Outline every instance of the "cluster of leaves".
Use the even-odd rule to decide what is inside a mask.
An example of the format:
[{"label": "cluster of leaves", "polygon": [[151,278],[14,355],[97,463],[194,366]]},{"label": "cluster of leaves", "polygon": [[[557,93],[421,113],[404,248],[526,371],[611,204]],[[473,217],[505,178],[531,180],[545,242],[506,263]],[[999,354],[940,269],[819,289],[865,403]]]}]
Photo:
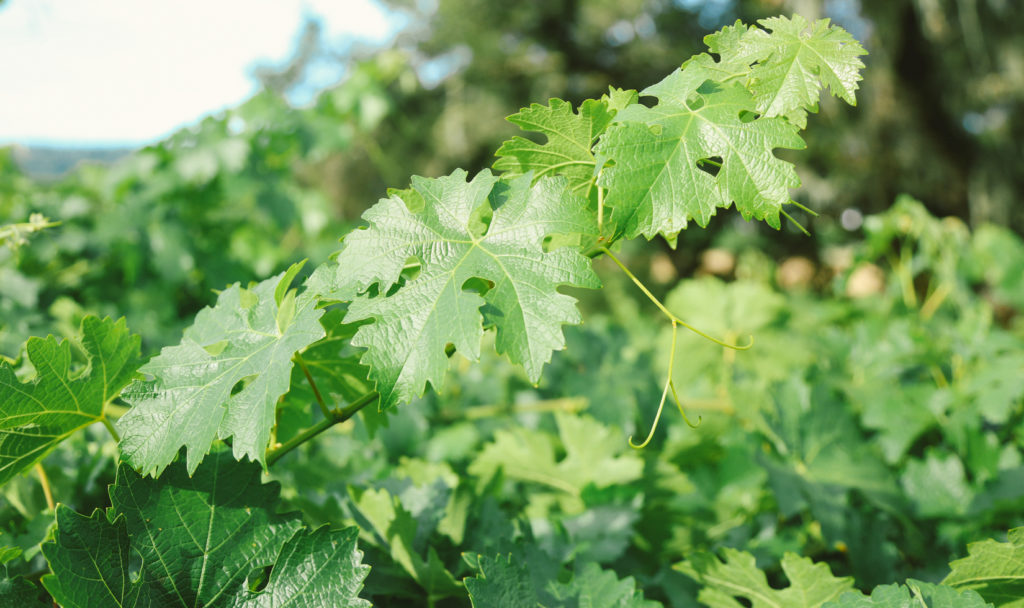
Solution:
[{"label": "cluster of leaves", "polygon": [[[547,138],[543,143],[516,137],[498,149],[497,171],[414,179],[369,210],[333,260],[317,268],[301,290],[292,288],[301,264],[256,284],[231,286],[185,330],[182,341],[141,365],[139,342],[119,320],[85,318],[77,358],[69,341],[32,338],[23,358],[0,364],[0,463],[12,505],[24,472],[49,453],[61,459],[81,447],[83,426],[102,421],[116,440],[119,463],[106,506],[100,481],[73,506],[87,517],[60,505],[51,533],[24,503],[7,530],[24,536],[1,553],[8,569],[0,593],[39,606],[41,590],[31,579],[47,563],[41,586],[65,606],[91,605],[101,596],[119,605],[330,606],[386,604],[491,606],[657,606],[659,601],[733,607],[740,596],[757,605],[896,605],[912,596],[1009,606],[1017,579],[1010,569],[1020,542],[982,544],[938,586],[913,581],[857,599],[845,574],[868,586],[900,576],[931,576],[964,541],[1012,528],[1019,492],[1021,404],[1019,335],[993,321],[992,305],[974,291],[982,285],[1014,306],[1019,293],[1019,240],[994,230],[962,264],[936,253],[950,230],[906,204],[872,222],[865,256],[891,256],[902,296],[855,304],[780,293],[763,280],[685,280],[666,299],[669,309],[722,336],[758,333],[759,349],[742,355],[683,339],[684,358],[659,357],[659,328],[639,315],[596,316],[595,329],[562,331],[582,318],[573,299],[559,289],[600,286],[591,260],[620,240],[661,235],[672,243],[691,220],[703,226],[723,207],[778,227],[797,175],[772,150],[803,147],[799,134],[823,87],[852,104],[863,50],[848,34],[822,20],[811,25],[797,17],[729,27],[707,39],[712,55],[698,56],[641,95],[658,98],[655,106],[639,105],[636,92],[616,90],[575,110],[558,99],[522,110],[512,121]],[[679,361],[671,372],[685,402],[705,415],[699,433],[676,426],[654,451],[632,453],[620,438],[657,402],[650,394],[658,360]],[[280,461],[271,471],[305,521],[350,528],[304,530],[297,514],[278,514],[277,485],[260,483],[260,472]],[[780,562],[791,587],[777,591],[755,564]],[[606,290],[608,302],[624,297],[614,283]],[[723,559],[700,553],[728,547]],[[454,366],[461,382],[442,382]]]}]

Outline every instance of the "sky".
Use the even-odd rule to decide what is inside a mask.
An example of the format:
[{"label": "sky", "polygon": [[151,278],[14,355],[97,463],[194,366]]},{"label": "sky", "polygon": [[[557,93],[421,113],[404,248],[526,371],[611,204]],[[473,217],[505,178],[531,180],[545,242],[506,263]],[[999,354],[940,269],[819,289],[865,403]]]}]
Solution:
[{"label": "sky", "polygon": [[358,39],[370,42],[386,42],[397,27],[392,17],[371,0],[9,0],[0,7],[0,145],[15,143],[30,145],[136,145],[158,140],[208,114],[242,102],[257,90],[249,69],[258,62],[281,63],[289,57],[305,15],[321,16],[326,34],[331,40]]}]

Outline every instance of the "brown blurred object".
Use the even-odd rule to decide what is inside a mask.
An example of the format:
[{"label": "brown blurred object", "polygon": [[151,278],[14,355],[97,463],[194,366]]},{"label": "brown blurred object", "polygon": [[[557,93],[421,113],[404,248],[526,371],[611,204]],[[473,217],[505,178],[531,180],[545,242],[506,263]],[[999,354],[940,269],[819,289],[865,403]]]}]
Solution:
[{"label": "brown blurred object", "polygon": [[815,266],[812,261],[805,257],[801,256],[795,256],[786,259],[779,265],[776,271],[776,281],[783,288],[788,290],[801,289],[806,289],[810,287],[815,276],[816,270]]},{"label": "brown blurred object", "polygon": [[726,249],[716,248],[712,248],[704,251],[701,255],[701,264],[698,274],[710,274],[720,276],[728,275],[734,270],[736,262],[736,258],[734,254]]},{"label": "brown blurred object", "polygon": [[847,280],[845,292],[848,297],[855,298],[864,298],[872,296],[882,292],[885,284],[885,276],[883,270],[879,267],[871,263],[863,262],[857,265]]}]

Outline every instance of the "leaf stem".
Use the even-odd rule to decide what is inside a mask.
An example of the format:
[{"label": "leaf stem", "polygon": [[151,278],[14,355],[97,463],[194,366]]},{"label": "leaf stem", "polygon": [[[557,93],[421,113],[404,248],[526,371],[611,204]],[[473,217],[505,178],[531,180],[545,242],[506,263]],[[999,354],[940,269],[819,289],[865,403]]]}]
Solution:
[{"label": "leaf stem", "polygon": [[644,441],[639,444],[634,444],[632,435],[627,439],[630,446],[636,449],[641,449],[647,446],[652,439],[657,428],[666,400],[670,389],[674,400],[685,422],[692,428],[696,428],[702,420],[699,416],[697,424],[693,424],[685,413],[673,383],[674,362],[677,346],[677,337],[679,324],[676,320],[672,320],[672,341],[666,380],[655,418],[648,435]]},{"label": "leaf stem", "polygon": [[661,312],[675,324],[680,325],[694,333],[701,336],[718,345],[735,350],[747,350],[753,346],[754,340],[752,334],[749,338],[749,343],[742,346],[731,344],[715,338],[695,328],[678,317],[668,310],[660,300],[652,294],[644,284],[606,247],[601,247],[599,250],[615,262],[620,268],[648,298],[658,307]]},{"label": "leaf stem", "polygon": [[794,200],[790,200],[789,203],[795,206],[813,217],[818,217],[819,215],[818,213]]},{"label": "leaf stem", "polygon": [[268,468],[287,453],[335,425],[348,420],[364,407],[379,398],[379,394],[375,390],[365,394],[345,407],[329,410],[327,417],[286,442],[268,452],[266,462]]},{"label": "leaf stem", "polygon": [[780,213],[799,229],[805,236],[811,236],[809,231],[801,224],[791,216],[784,210],[780,209]]},{"label": "leaf stem", "polygon": [[45,499],[47,505],[50,511],[55,511],[55,505],[49,481],[44,469],[43,468],[41,463],[37,463],[35,466],[35,471],[39,477],[40,483]]},{"label": "leaf stem", "polygon": [[[598,208],[597,213],[598,233],[603,235],[603,222],[604,194],[604,190],[601,186],[597,185],[597,190]],[[597,179],[595,181],[595,185],[600,179],[603,168],[598,173]]]},{"label": "leaf stem", "polygon": [[120,438],[119,434],[111,421],[104,415],[100,419],[100,420],[111,434],[115,442],[120,442]]},{"label": "leaf stem", "polygon": [[325,418],[331,418],[331,410],[326,404],[304,360],[300,353],[296,352],[293,359],[300,367],[307,381],[310,386],[321,411]]}]

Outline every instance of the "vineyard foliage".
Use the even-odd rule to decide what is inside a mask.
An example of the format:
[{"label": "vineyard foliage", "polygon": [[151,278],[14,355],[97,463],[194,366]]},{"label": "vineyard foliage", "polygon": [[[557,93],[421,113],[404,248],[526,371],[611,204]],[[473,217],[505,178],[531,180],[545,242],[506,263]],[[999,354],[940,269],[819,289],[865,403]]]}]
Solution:
[{"label": "vineyard foliage", "polygon": [[[816,260],[771,261],[743,222],[718,236],[720,264],[681,281],[657,271],[666,254],[646,238],[676,243],[692,222],[702,227],[728,207],[777,229],[800,208],[789,198],[799,179],[792,163],[801,134],[825,91],[853,105],[865,50],[839,26],[781,16],[750,27],[738,23],[706,38],[709,49],[642,92],[615,89],[575,107],[559,99],[529,106],[508,119],[526,132],[499,147],[492,170],[413,178],[408,189],[390,189],[328,257],[342,224],[329,217],[324,196],[295,177],[293,163],[344,145],[387,116],[390,87],[403,80],[401,62],[374,60],[308,110],[293,113],[269,93],[105,170],[86,166],[62,183],[35,185],[3,157],[0,207],[14,236],[0,258],[0,346],[8,355],[0,363],[0,600],[27,606],[521,606],[683,607],[1021,606],[1024,590],[1024,411],[1024,241],[1005,229],[931,217],[920,202],[902,196],[887,213],[866,217],[862,242],[817,242]],[[666,418],[644,451],[628,447],[661,413],[658,395],[675,397],[698,425]],[[754,347],[740,351],[678,329],[678,318],[732,345],[753,335]],[[623,259],[663,298],[641,299]],[[178,315],[216,288],[216,300],[190,320]]]}]

